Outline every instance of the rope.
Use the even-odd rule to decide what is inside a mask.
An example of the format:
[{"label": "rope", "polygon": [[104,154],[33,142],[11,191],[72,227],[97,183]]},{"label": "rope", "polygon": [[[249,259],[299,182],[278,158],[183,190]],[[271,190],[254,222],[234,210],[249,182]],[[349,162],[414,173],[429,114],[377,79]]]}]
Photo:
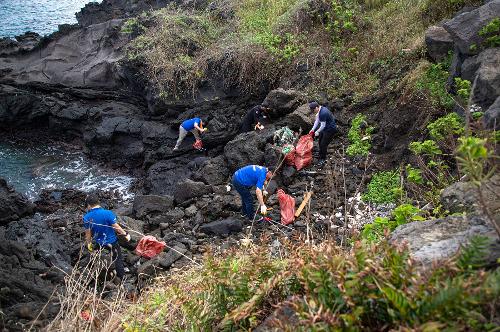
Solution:
[{"label": "rope", "polygon": [[[166,244],[165,243],[165,247],[177,253],[186,258],[196,265],[201,267],[202,265],[186,255],[171,247]],[[124,228],[129,232],[135,233],[141,236],[141,237],[145,237],[146,235],[131,228],[128,225],[124,224],[123,223],[123,228]],[[113,228],[113,227],[108,225],[98,224],[90,222],[90,224],[97,225],[104,227]]]}]

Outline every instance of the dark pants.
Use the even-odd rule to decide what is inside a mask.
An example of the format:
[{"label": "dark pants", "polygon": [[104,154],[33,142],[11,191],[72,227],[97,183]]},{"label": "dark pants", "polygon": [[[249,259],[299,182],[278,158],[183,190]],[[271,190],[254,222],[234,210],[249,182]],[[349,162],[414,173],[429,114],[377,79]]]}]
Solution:
[{"label": "dark pants", "polygon": [[253,220],[255,213],[254,207],[253,204],[253,199],[252,195],[250,191],[251,187],[248,187],[241,184],[233,178],[232,182],[234,187],[239,194],[240,194],[242,202],[242,210],[241,210],[244,215],[246,215],[249,220]]},{"label": "dark pants", "polygon": [[326,158],[328,146],[333,139],[335,132],[331,131],[326,132],[322,131],[319,136],[319,156],[320,160],[326,160]]},{"label": "dark pants", "polygon": [[101,247],[105,248],[109,251],[111,251],[113,263],[114,263],[117,276],[122,280],[125,274],[123,260],[122,251],[121,253],[121,248],[118,241],[117,241],[112,244],[106,245]]}]

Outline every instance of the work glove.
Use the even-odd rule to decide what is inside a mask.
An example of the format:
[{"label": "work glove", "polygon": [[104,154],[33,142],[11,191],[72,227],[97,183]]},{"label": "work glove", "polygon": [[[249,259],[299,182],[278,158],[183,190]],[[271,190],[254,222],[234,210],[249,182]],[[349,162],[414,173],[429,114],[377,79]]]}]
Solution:
[{"label": "work glove", "polygon": [[319,132],[315,132],[315,137],[317,137],[321,134]]},{"label": "work glove", "polygon": [[90,253],[94,252],[93,251],[93,246],[91,242],[87,243],[87,248]]},{"label": "work glove", "polygon": [[267,213],[267,207],[265,205],[261,205],[261,213],[262,215],[266,215]]},{"label": "work glove", "polygon": [[126,233],[125,238],[128,243],[131,239],[131,237],[129,233]]},{"label": "work glove", "polygon": [[263,192],[263,196],[268,196],[269,192],[268,194],[268,191],[264,190]]}]

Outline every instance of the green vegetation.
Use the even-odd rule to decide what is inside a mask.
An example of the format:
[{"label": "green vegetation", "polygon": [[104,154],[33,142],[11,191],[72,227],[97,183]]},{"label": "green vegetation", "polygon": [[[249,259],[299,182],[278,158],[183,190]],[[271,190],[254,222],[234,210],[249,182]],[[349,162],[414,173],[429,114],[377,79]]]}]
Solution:
[{"label": "green vegetation", "polygon": [[456,113],[452,112],[445,116],[440,118],[428,124],[427,128],[429,132],[430,137],[438,141],[443,141],[451,136],[455,136],[460,135],[464,132],[464,122],[462,118]]},{"label": "green vegetation", "polygon": [[369,127],[366,121],[366,116],[359,114],[352,120],[350,131],[348,133],[349,145],[346,151],[348,156],[367,156],[371,147],[371,138],[370,136],[374,129],[373,127]]},{"label": "green vegetation", "polygon": [[461,9],[466,6],[478,6],[484,3],[480,0],[427,0],[424,4],[424,11],[423,9],[424,16],[429,24],[435,23],[443,19],[448,18],[452,16]]},{"label": "green vegetation", "polygon": [[[146,302],[132,305],[123,317],[122,325],[126,331],[175,331],[248,330],[256,327],[275,310],[274,305],[292,307],[294,315],[287,320],[281,319],[270,322],[273,327],[293,331],[325,331],[338,330],[349,331],[398,329],[403,330],[432,331],[443,329],[477,331],[494,331],[500,291],[500,270],[476,271],[484,265],[483,253],[485,246],[485,239],[475,239],[457,258],[423,270],[413,262],[405,248],[393,246],[382,240],[379,244],[357,242],[349,252],[327,242],[317,247],[304,246],[296,248],[288,247],[284,250],[287,256],[279,258],[270,255],[265,244],[245,250],[235,250],[222,257],[208,256],[203,268],[193,268],[166,279],[149,291]],[[405,207],[404,218],[413,219],[414,210]]]},{"label": "green vegetation", "polygon": [[485,26],[479,31],[479,35],[485,39],[483,43],[486,47],[499,47],[500,45],[500,18],[494,18]]},{"label": "green vegetation", "polygon": [[450,56],[447,61],[435,64],[429,64],[428,68],[425,71],[424,75],[417,81],[416,86],[419,90],[429,93],[433,104],[436,107],[441,107],[448,110],[452,109],[454,105],[454,102],[446,89],[446,85],[449,75],[449,69],[451,58]]},{"label": "green vegetation", "polygon": [[425,220],[422,216],[422,211],[418,208],[410,204],[402,204],[393,210],[391,218],[383,217],[378,217],[371,223],[365,225],[362,230],[361,237],[366,240],[371,242],[376,241],[381,241],[385,236],[386,232],[392,231],[401,225],[414,221],[420,221]]},{"label": "green vegetation", "polygon": [[140,22],[139,18],[135,17],[134,17],[125,21],[121,28],[121,32],[123,33],[130,34],[136,33],[137,34],[141,33],[146,29]]},{"label": "green vegetation", "polygon": [[368,202],[375,203],[391,203],[396,202],[401,195],[402,194],[401,187],[400,175],[398,169],[393,171],[384,171],[373,174],[369,184],[368,184],[366,193],[362,196],[363,200]]}]

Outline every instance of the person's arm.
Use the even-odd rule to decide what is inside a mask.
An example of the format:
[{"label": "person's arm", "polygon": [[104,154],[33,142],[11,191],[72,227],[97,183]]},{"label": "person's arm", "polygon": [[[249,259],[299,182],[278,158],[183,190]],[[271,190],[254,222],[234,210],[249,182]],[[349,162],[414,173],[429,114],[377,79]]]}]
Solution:
[{"label": "person's arm", "polygon": [[119,224],[115,222],[116,223],[112,224],[113,229],[120,235],[124,235],[123,236],[127,235],[127,232],[123,230],[123,229]]},{"label": "person's arm", "polygon": [[261,189],[257,188],[256,189],[256,195],[260,206],[264,206],[265,204],[264,205],[263,193]]},{"label": "person's arm", "polygon": [[316,136],[318,136],[325,127],[326,125],[326,121],[322,121],[321,123],[320,121],[320,126],[318,130],[315,133]]},{"label": "person's arm", "polygon": [[312,129],[311,128],[311,132],[314,132],[318,126],[319,124],[319,112],[316,116],[315,122]]},{"label": "person's arm", "polygon": [[199,123],[195,123],[194,126],[200,133],[204,132],[206,130],[201,126],[197,124]]}]

